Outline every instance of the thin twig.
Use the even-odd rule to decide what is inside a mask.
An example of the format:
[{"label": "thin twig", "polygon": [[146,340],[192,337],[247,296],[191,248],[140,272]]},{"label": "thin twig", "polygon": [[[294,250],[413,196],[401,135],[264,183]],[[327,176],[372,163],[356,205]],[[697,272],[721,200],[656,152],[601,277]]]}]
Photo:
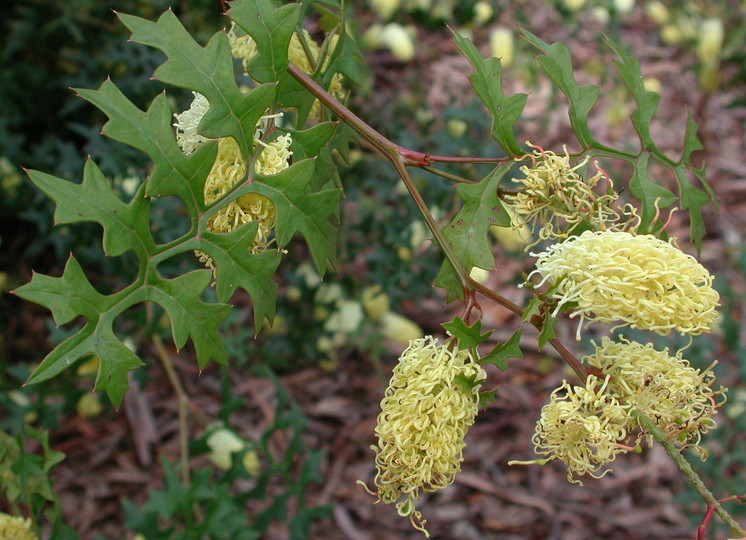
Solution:
[{"label": "thin twig", "polygon": [[180,451],[180,460],[182,480],[185,487],[190,485],[188,438],[187,412],[189,405],[189,400],[179,379],[168,352],[165,347],[161,338],[156,334],[152,334],[152,340],[159,357],[178,399],[178,435]]},{"label": "thin twig", "polygon": [[637,411],[634,413],[642,428],[646,430],[663,448],[697,492],[707,504],[735,533],[742,535],[746,534],[746,532],[725,509],[723,509],[719,502],[708,489],[704,484],[700,478],[673,443],[667,439],[665,434],[651,419],[641,412]]}]

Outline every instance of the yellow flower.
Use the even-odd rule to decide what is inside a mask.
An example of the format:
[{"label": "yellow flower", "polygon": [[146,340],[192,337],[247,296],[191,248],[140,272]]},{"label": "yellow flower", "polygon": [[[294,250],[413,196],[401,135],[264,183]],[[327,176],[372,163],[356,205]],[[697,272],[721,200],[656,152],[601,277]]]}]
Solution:
[{"label": "yellow flower", "polygon": [[685,445],[698,445],[702,434],[718,426],[712,417],[717,405],[713,396],[724,393],[723,387],[716,393],[710,388],[716,377],[709,369],[702,372],[690,366],[689,362],[681,357],[680,353],[675,356],[669,356],[667,348],[661,351],[654,349],[651,343],[644,345],[626,340],[615,342],[608,338],[604,338],[593,354],[583,359],[590,365],[598,368],[611,378],[609,389],[615,397],[653,420],[672,440],[676,440]]},{"label": "yellow flower", "polygon": [[174,115],[176,122],[173,124],[176,128],[176,139],[178,145],[184,153],[188,155],[192,153],[203,143],[208,139],[198,134],[197,129],[199,124],[209,108],[209,102],[203,95],[193,91],[194,98],[190,106],[186,111]]},{"label": "yellow flower", "polygon": [[278,137],[274,140],[267,144],[257,140],[264,148],[254,163],[254,169],[256,173],[264,176],[277,174],[288,167],[290,158],[294,152],[289,150],[292,140],[290,134],[286,134]]},{"label": "yellow flower", "polygon": [[566,381],[551,394],[550,402],[542,408],[540,420],[536,423],[536,431],[532,439],[537,454],[545,455],[552,459],[560,459],[568,466],[567,478],[570,482],[582,484],[575,476],[589,474],[596,478],[603,476],[608,470],[599,475],[595,474],[600,468],[614,460],[617,454],[627,450],[619,444],[627,435],[626,425],[628,421],[627,412],[617,399],[605,393],[608,380],[602,381],[590,375],[584,387],[579,386],[571,387]]},{"label": "yellow flower", "polygon": [[[258,222],[258,229],[251,249],[252,253],[263,252],[271,243],[270,239],[275,223],[275,209],[273,204],[267,197],[254,193],[249,193],[229,202],[209,218],[207,225],[209,231],[225,233],[229,232],[248,222]],[[245,178],[246,165],[238,145],[232,137],[218,138],[218,153],[212,168],[206,180],[204,190],[204,199],[207,204],[213,203],[230,191],[237,183]],[[213,269],[212,258],[204,252],[195,251],[201,262]]]},{"label": "yellow flower", "polygon": [[570,317],[580,316],[578,334],[585,319],[604,323],[619,322],[621,326],[650,330],[665,336],[672,330],[685,334],[697,335],[710,330],[710,326],[716,319],[719,296],[712,286],[713,278],[707,270],[690,255],[685,254],[671,244],[658,239],[651,235],[636,235],[619,231],[587,231],[582,234],[552,246],[538,255],[535,273],[553,285],[552,298],[559,300],[555,315],[563,304],[572,303],[577,304]]},{"label": "yellow flower", "polygon": [[[523,186],[520,192],[514,195],[506,195],[505,200],[510,204],[516,215],[512,222],[515,229],[526,225],[535,226],[538,221],[541,226],[540,239],[568,237],[568,233],[556,229],[559,217],[572,227],[584,221],[597,229],[604,230],[610,226],[621,227],[618,223],[621,218],[618,212],[610,206],[618,199],[610,179],[600,171],[586,180],[577,173],[577,169],[585,165],[587,160],[572,166],[565,147],[565,156],[559,156],[552,152],[539,149],[529,156],[533,161],[533,165],[529,167],[525,165],[519,169],[526,177],[515,181]],[[601,179],[606,179],[607,186],[604,195],[598,195],[593,191]]]},{"label": "yellow flower", "polygon": [[[452,483],[461,466],[464,437],[469,426],[473,424],[478,408],[478,390],[486,375],[481,366],[472,360],[468,352],[452,350],[448,344],[439,345],[434,338],[429,336],[410,341],[409,346],[401,355],[383,399],[376,429],[378,444],[372,447],[376,454],[377,473],[375,481],[378,499],[386,503],[395,503],[399,514],[409,518],[414,527],[428,535],[424,528],[425,521],[414,505],[421,491],[429,492],[444,488]],[[468,391],[461,386],[458,379],[477,380],[476,386]]]},{"label": "yellow flower", "polygon": [[[311,74],[317,72],[320,53],[320,48],[304,28],[302,38],[294,31],[289,44],[288,55],[289,60],[300,68],[304,73]],[[248,35],[239,36],[236,31],[237,26],[233,23],[227,33],[233,57],[241,60],[245,72],[248,76],[248,65],[258,52],[255,41]],[[328,90],[331,95],[338,99],[344,99],[345,93],[342,86],[342,75],[336,72],[330,81]],[[321,106],[317,99],[313,105],[309,117],[313,120],[321,119]],[[326,55],[323,68],[327,67],[330,56]],[[329,47],[329,54],[333,50],[333,46]],[[335,44],[332,39],[330,45]]]},{"label": "yellow flower", "polygon": [[12,516],[4,513],[0,513],[0,537],[4,540],[37,540],[38,536],[32,531],[33,525],[30,519],[25,519],[21,517]]}]

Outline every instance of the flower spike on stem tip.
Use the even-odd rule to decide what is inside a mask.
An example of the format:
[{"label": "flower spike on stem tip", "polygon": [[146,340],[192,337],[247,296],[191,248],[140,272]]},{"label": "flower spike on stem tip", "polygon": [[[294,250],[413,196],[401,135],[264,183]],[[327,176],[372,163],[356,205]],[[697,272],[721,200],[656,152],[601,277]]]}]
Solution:
[{"label": "flower spike on stem tip", "polygon": [[[479,387],[486,378],[483,368],[473,360],[469,352],[456,350],[451,342],[441,344],[430,336],[410,341],[410,345],[401,355],[383,399],[376,429],[378,443],[373,447],[377,472],[374,483],[378,491],[366,490],[385,503],[394,503],[399,514],[410,519],[414,527],[429,536],[424,527],[425,522],[414,504],[422,492],[429,492],[444,488],[452,483],[461,466],[465,432],[473,423],[478,411]],[[467,392],[462,384],[463,379],[476,382]]]}]

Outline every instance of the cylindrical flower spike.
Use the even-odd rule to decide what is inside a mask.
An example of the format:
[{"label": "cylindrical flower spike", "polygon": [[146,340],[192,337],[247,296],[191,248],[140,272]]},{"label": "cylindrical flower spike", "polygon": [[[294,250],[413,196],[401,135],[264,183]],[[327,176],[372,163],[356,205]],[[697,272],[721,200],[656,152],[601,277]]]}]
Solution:
[{"label": "cylindrical flower spike", "polygon": [[[409,518],[414,527],[428,535],[424,527],[425,522],[414,504],[421,492],[429,492],[444,488],[452,483],[461,466],[465,432],[474,422],[478,408],[478,390],[486,375],[482,367],[471,359],[470,352],[453,350],[448,343],[440,344],[430,336],[410,341],[409,346],[401,355],[383,399],[376,429],[379,444],[371,447],[375,452],[377,498],[386,503],[395,503],[399,514]],[[475,381],[474,386],[468,389],[463,386],[463,381]]]},{"label": "cylindrical flower spike", "polygon": [[0,513],[0,538],[11,540],[38,540],[38,536],[32,531],[32,523],[30,519],[10,515],[4,513]]},{"label": "cylindrical flower spike", "polygon": [[552,246],[538,255],[535,273],[540,274],[543,283],[547,281],[553,285],[551,297],[560,301],[556,311],[565,303],[573,303],[575,307],[570,316],[580,318],[579,331],[584,319],[606,323],[619,322],[621,326],[650,330],[665,336],[673,330],[683,334],[697,335],[711,330],[710,325],[716,320],[719,295],[712,286],[713,276],[691,256],[684,253],[672,245],[650,235],[636,235],[618,231],[587,231],[582,234]]},{"label": "cylindrical flower spike", "polygon": [[590,375],[585,385],[572,387],[566,381],[550,395],[550,403],[544,406],[532,440],[537,454],[545,455],[552,459],[560,459],[568,466],[567,478],[570,482],[582,484],[575,476],[589,474],[596,478],[603,476],[608,470],[599,475],[595,474],[605,465],[613,461],[618,453],[627,451],[621,443],[627,435],[626,427],[629,421],[626,409],[618,400],[606,392],[608,377],[604,382]]},{"label": "cylindrical flower spike", "polygon": [[593,354],[583,359],[590,365],[598,368],[611,379],[608,389],[617,399],[649,417],[673,440],[678,440],[683,446],[694,445],[702,456],[705,452],[697,447],[702,435],[717,426],[712,416],[717,406],[714,397],[725,392],[725,388],[715,392],[711,387],[716,377],[709,369],[702,372],[694,368],[681,355],[669,356],[667,348],[661,351],[654,349],[652,344],[643,344],[622,339],[617,342],[605,337]]}]

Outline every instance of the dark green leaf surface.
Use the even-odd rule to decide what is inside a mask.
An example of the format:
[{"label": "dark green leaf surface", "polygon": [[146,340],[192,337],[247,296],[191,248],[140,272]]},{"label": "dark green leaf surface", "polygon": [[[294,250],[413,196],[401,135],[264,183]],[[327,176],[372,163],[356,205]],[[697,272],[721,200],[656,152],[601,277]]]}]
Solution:
[{"label": "dark green leaf surface", "polygon": [[592,135],[588,126],[587,117],[599,97],[599,88],[595,85],[581,85],[576,82],[570,52],[565,43],[556,43],[549,45],[530,32],[525,29],[521,31],[526,40],[545,54],[538,58],[538,62],[547,74],[568,99],[569,105],[569,116],[574,133],[583,147],[599,146]]},{"label": "dark green leaf surface", "polygon": [[191,339],[196,349],[199,367],[204,368],[210,359],[223,364],[227,362],[227,352],[218,331],[216,321],[221,322],[231,307],[225,304],[208,304],[200,299],[201,294],[211,281],[212,275],[209,270],[197,270],[174,279],[166,280],[154,276],[148,277],[147,298],[161,306],[169,316],[175,345],[180,349],[186,344],[187,338]]},{"label": "dark green leaf surface", "polygon": [[[510,218],[502,208],[502,204],[497,194],[499,183],[510,168],[509,164],[496,169],[480,182],[475,184],[459,184],[456,189],[464,204],[462,209],[444,230],[444,234],[468,274],[474,266],[488,270],[494,269],[494,259],[488,237],[489,229],[492,225],[509,226]],[[445,288],[447,293],[446,302],[463,298],[463,292],[458,276],[450,263],[445,259],[436,280],[436,286]]]},{"label": "dark green leaf surface", "polygon": [[486,340],[492,334],[492,330],[481,335],[481,320],[478,320],[470,326],[465,323],[458,315],[454,320],[442,324],[443,328],[452,334],[458,341],[458,346],[459,350],[474,348]]},{"label": "dark green leaf surface", "polygon": [[488,363],[493,364],[502,371],[507,370],[507,361],[511,358],[522,358],[523,354],[519,346],[521,334],[521,329],[517,329],[513,334],[506,342],[497,345],[486,355],[479,360],[479,363],[483,365]]},{"label": "dark green leaf surface", "polygon": [[284,78],[288,63],[288,46],[299,19],[299,4],[286,4],[276,9],[271,0],[243,0],[232,3],[228,15],[245,31],[252,37],[257,47],[257,54],[251,61],[249,65],[249,73],[252,78],[261,83],[278,81]]},{"label": "dark green leaf surface", "polygon": [[236,192],[237,197],[250,192],[255,192],[265,196],[274,203],[276,212],[276,238],[279,249],[285,247],[296,232],[300,232],[305,238],[309,246],[317,271],[323,276],[327,268],[327,263],[336,265],[336,243],[337,231],[330,217],[335,215],[341,195],[341,190],[333,188],[315,192],[309,189],[315,170],[315,160],[308,159],[299,162],[273,176],[254,176],[260,181],[242,188]]},{"label": "dark green leaf surface", "polygon": [[525,106],[528,94],[517,94],[506,96],[502,89],[502,70],[500,60],[496,58],[484,59],[471,41],[455,32],[454,42],[463,55],[468,59],[475,71],[469,78],[473,88],[492,115],[492,123],[491,132],[493,137],[508,155],[515,156],[526,154],[517,142],[513,132],[514,126]]}]

